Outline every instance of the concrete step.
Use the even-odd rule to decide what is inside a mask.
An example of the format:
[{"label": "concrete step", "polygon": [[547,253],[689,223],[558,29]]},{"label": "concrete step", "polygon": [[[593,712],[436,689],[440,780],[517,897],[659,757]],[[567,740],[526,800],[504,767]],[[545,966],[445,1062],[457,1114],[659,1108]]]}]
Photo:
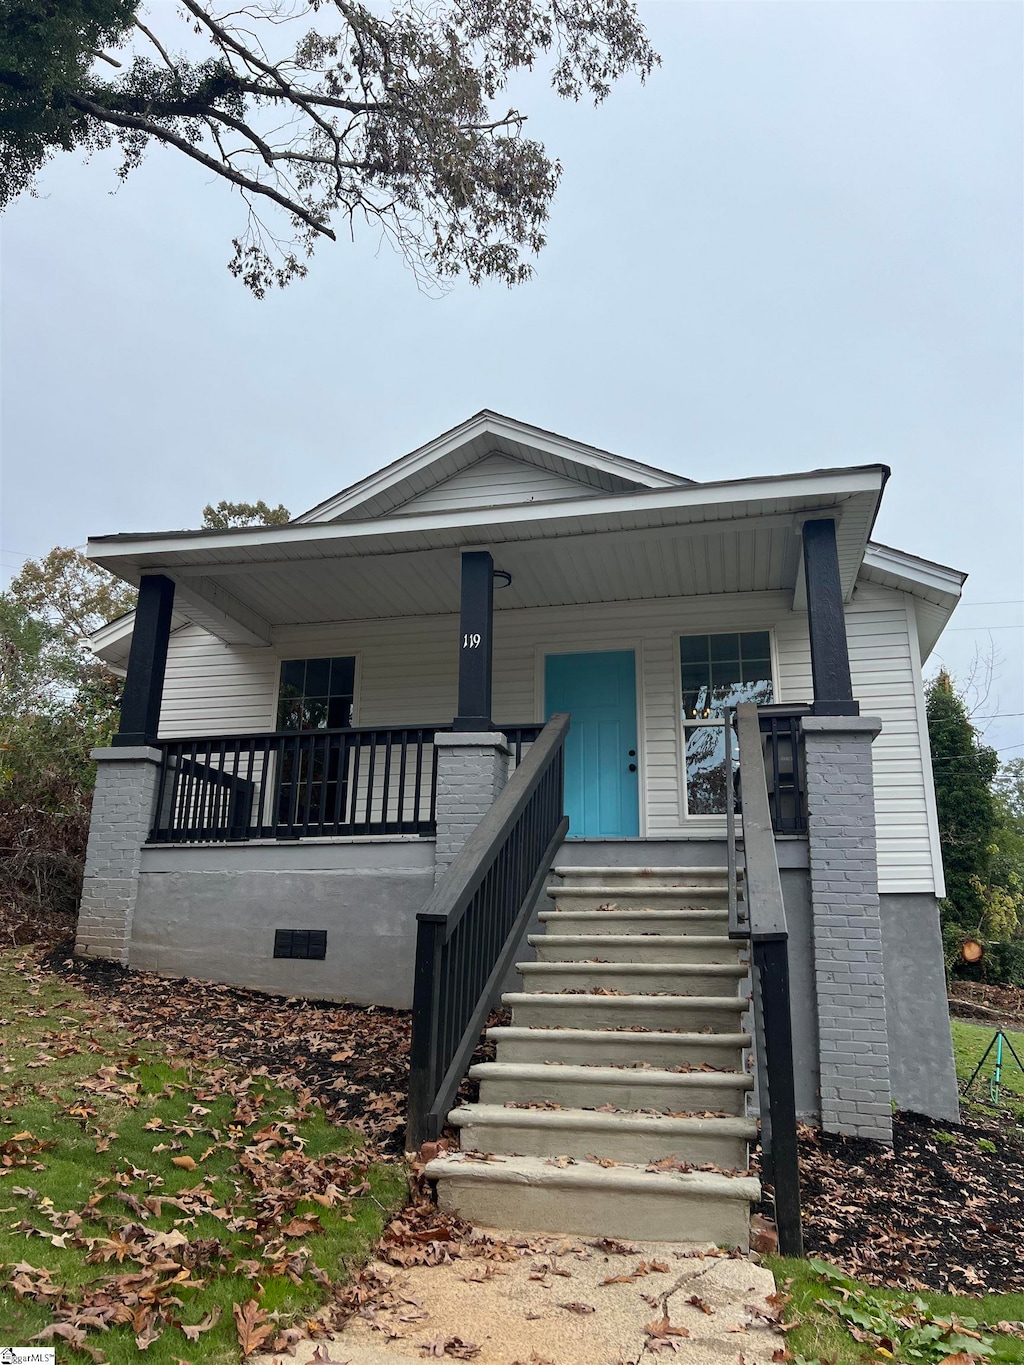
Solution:
[{"label": "concrete step", "polygon": [[528,943],[537,950],[537,960],[544,962],[586,962],[599,961],[623,963],[737,963],[739,945],[725,936],[681,935],[644,935],[639,933],[620,935],[579,935],[558,933],[558,926],[550,926],[547,933],[529,936]]},{"label": "concrete step", "polygon": [[742,1064],[742,1051],[751,1044],[749,1035],[739,1032],[724,1034],[589,1029],[496,1027],[487,1031],[487,1038],[497,1045],[497,1062],[562,1063],[577,1065],[630,1065],[643,1062],[655,1067],[705,1064],[720,1068],[738,1070]]},{"label": "concrete step", "polygon": [[502,1003],[513,1012],[513,1026],[529,1028],[614,1029],[639,1027],[661,1031],[699,1032],[706,1029],[735,1033],[742,1015],[750,1006],[738,994],[726,996],[660,996],[636,995],[616,996],[511,992],[502,995]]},{"label": "concrete step", "polygon": [[716,908],[680,909],[638,909],[607,911],[577,909],[573,907],[541,910],[538,917],[551,933],[564,935],[578,934],[587,935],[663,934],[674,937],[685,936],[724,936],[728,929],[727,907],[723,904]]},{"label": "concrete step", "polygon": [[756,1140],[756,1121],[743,1117],[709,1119],[574,1109],[547,1110],[510,1108],[506,1106],[474,1104],[457,1108],[449,1114],[449,1122],[459,1130],[463,1150],[509,1155],[551,1157],[563,1155],[580,1159],[592,1154],[622,1162],[646,1164],[672,1155],[696,1165],[711,1162],[726,1170],[746,1171],[748,1163],[748,1144]]},{"label": "concrete step", "polygon": [[740,981],[748,976],[748,968],[742,964],[639,963],[525,962],[516,965],[526,991],[553,993],[569,990],[611,989],[631,994],[720,995],[735,992]]},{"label": "concrete step", "polygon": [[727,903],[727,888],[725,883],[695,883],[685,886],[648,886],[642,883],[624,882],[615,885],[587,884],[548,887],[547,893],[559,910],[598,910],[604,907],[623,909],[663,909],[708,908],[713,906],[721,910]]},{"label": "concrete step", "polygon": [[594,866],[553,868],[553,875],[560,878],[563,886],[596,885],[604,887],[618,887],[624,884],[640,884],[653,887],[678,887],[695,883],[714,885],[726,882],[728,873],[726,866],[628,867]]},{"label": "concrete step", "polygon": [[552,1103],[575,1108],[599,1108],[607,1104],[618,1110],[651,1110],[664,1113],[718,1113],[742,1115],[746,1093],[753,1088],[753,1078],[746,1073],[721,1071],[678,1072],[614,1067],[518,1063],[482,1063],[470,1068],[469,1077],[480,1084],[480,1103],[500,1105],[508,1103]]},{"label": "concrete step", "polygon": [[648,1172],[638,1165],[604,1168],[591,1162],[558,1168],[539,1158],[526,1156],[479,1162],[461,1154],[434,1159],[425,1169],[426,1178],[436,1181],[439,1207],[477,1225],[531,1232],[544,1232],[654,1240],[695,1240],[748,1249],[750,1205],[761,1197],[759,1182],[754,1178],[699,1172],[677,1173]]}]

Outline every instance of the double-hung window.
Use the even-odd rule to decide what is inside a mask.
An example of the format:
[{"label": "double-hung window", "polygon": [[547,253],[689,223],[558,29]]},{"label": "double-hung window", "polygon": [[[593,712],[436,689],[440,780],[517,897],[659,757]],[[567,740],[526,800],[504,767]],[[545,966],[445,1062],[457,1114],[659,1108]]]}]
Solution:
[{"label": "double-hung window", "polygon": [[[769,631],[689,635],[680,639],[680,658],[687,814],[693,816],[725,813],[725,710],[745,701],[769,705],[773,700],[773,688]],[[732,748],[734,759],[738,752],[734,733]]]}]

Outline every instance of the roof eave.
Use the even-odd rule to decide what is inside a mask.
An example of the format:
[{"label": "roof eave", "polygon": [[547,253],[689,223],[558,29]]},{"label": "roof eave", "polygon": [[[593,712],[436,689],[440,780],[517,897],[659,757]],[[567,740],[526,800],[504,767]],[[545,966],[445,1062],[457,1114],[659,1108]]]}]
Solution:
[{"label": "roof eave", "polygon": [[[234,528],[223,530],[122,533],[89,538],[87,556],[111,568],[135,555],[158,556],[162,551],[179,556],[190,551],[286,546],[329,541],[356,542],[376,536],[415,536],[437,531],[480,528],[494,523],[494,509],[473,508],[349,522],[290,523],[283,526]],[[866,491],[879,497],[889,470],[883,465],[870,465],[764,477],[681,485],[622,494],[606,494],[562,501],[539,502],[501,509],[502,524],[555,522],[563,518],[588,518],[617,512],[737,504],[766,497],[805,496],[815,492],[825,499]]]}]

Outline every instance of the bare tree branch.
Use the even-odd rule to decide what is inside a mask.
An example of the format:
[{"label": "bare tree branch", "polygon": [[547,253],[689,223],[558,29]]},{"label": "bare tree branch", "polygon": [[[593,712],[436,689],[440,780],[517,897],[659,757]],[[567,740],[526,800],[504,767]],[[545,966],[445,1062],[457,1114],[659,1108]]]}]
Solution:
[{"label": "bare tree branch", "polygon": [[74,106],[106,123],[139,131],[175,147],[189,157],[237,185],[253,193],[267,197],[304,222],[314,231],[335,241],[336,233],[310,213],[302,204],[283,195],[270,186],[243,175],[232,167],[210,157],[185,139],[143,117],[114,111],[76,94],[72,99]]}]

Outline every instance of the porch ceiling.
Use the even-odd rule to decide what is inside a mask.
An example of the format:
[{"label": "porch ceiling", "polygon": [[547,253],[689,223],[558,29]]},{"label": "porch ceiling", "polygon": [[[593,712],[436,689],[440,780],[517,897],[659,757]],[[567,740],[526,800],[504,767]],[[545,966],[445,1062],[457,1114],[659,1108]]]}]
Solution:
[{"label": "porch ceiling", "polygon": [[885,471],[875,467],[719,485],[688,486],[489,511],[390,517],[384,522],[309,524],[231,532],[109,537],[89,543],[89,556],[123,578],[135,582],[144,573],[162,572],[176,581],[176,609],[223,638],[250,644],[271,644],[273,627],[321,622],[454,613],[459,606],[460,550],[470,547],[491,549],[497,567],[512,574],[512,585],[495,593],[496,609],[794,588],[800,564],[799,526],[808,512],[835,512],[844,594],[851,593],[878,504]]}]

